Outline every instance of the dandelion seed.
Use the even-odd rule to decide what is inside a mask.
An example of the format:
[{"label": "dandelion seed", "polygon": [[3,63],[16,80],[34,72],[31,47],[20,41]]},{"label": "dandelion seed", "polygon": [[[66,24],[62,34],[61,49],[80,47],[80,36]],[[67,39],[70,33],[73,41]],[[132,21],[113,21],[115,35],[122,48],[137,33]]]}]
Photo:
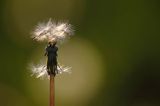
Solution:
[{"label": "dandelion seed", "polygon": [[[35,65],[31,64],[30,66],[31,74],[32,72],[31,76],[35,76],[37,78],[46,79],[44,78],[49,78],[49,76],[47,72],[47,68],[45,64],[41,64]],[[60,74],[65,73],[69,73],[70,75],[71,71],[71,67],[67,67],[60,65],[57,67],[57,75]]]},{"label": "dandelion seed", "polygon": [[51,19],[46,23],[39,23],[37,27],[36,25],[36,27],[32,34],[32,38],[37,41],[46,41],[50,42],[51,41],[55,41],[60,42],[74,34],[74,30],[72,29],[72,25],[67,23],[67,22],[62,23],[62,22],[57,23],[51,20]]}]

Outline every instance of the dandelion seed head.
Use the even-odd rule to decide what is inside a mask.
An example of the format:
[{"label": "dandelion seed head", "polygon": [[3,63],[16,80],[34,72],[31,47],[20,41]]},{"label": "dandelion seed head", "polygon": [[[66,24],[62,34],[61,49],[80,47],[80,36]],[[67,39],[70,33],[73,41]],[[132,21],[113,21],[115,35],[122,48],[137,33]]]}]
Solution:
[{"label": "dandelion seed head", "polygon": [[[57,22],[51,20],[50,18],[49,21],[45,23],[40,23],[37,25],[32,33],[32,36],[31,37],[35,40],[40,42],[44,41],[49,42],[55,42],[60,43],[62,42],[74,34],[74,31],[72,25],[66,22],[59,22],[55,23]],[[47,72],[47,68],[46,65],[42,64],[38,64],[40,65],[31,65],[32,75],[36,76],[36,78],[42,78],[49,77]],[[58,66],[57,68],[58,74],[62,74],[64,72],[71,73],[70,69],[71,69],[70,67]]]},{"label": "dandelion seed head", "polygon": [[56,23],[50,19],[47,23],[39,23],[36,27],[32,34],[32,38],[35,40],[40,41],[45,41],[49,42],[54,41],[60,42],[64,40],[72,35],[73,35],[74,31],[72,28],[72,25],[66,22],[60,22]]}]

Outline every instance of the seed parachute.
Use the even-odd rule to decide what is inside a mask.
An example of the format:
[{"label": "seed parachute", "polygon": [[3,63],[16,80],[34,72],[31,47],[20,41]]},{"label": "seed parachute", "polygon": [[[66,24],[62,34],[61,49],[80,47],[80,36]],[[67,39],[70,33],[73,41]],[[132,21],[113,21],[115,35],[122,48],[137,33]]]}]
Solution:
[{"label": "seed parachute", "polygon": [[37,41],[45,41],[50,42],[55,41],[60,42],[66,39],[67,38],[68,38],[74,34],[74,30],[72,29],[72,25],[67,23],[68,22],[59,22],[57,23],[53,21],[51,19],[46,23],[39,23],[36,27],[32,34],[32,38]]}]

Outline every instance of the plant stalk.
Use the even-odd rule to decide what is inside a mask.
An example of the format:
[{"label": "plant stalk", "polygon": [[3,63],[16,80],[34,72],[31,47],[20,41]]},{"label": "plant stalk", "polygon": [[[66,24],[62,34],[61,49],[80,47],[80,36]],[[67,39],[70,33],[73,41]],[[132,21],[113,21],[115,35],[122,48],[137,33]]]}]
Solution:
[{"label": "plant stalk", "polygon": [[55,86],[54,81],[54,75],[52,73],[50,76],[50,106],[55,106],[55,90],[54,87],[55,89],[54,84]]}]

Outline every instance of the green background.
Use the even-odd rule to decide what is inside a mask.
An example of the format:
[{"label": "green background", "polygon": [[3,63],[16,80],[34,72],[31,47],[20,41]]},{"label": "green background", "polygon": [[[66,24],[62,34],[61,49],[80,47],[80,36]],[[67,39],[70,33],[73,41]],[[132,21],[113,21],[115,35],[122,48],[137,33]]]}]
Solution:
[{"label": "green background", "polygon": [[[81,0],[71,0],[67,2],[75,2],[76,6],[73,5],[72,11],[69,16],[65,15],[64,6],[67,0],[60,0],[61,4],[62,5],[52,6],[51,1],[46,2],[45,7],[42,6],[36,7],[39,2],[44,0],[37,1],[31,0],[25,1],[24,10],[22,5],[21,12],[17,12],[22,4],[17,4],[12,0],[1,0],[0,3],[0,72],[0,84],[6,87],[0,86],[0,106],[10,106],[10,104],[20,98],[26,98],[22,101],[29,103],[29,106],[40,106],[38,103],[31,99],[24,86],[24,71],[27,71],[26,66],[28,62],[28,58],[30,58],[35,48],[38,44],[32,41],[29,37],[30,32],[38,21],[45,20],[51,17],[57,20],[69,20],[75,27],[75,35],[92,42],[103,58],[105,67],[103,71],[104,76],[103,85],[99,90],[97,94],[92,97],[92,99],[88,100],[86,106],[160,106],[160,42],[160,0],[87,0],[83,0],[85,6],[80,6]],[[18,20],[23,24],[24,34],[16,22]],[[18,91],[20,96],[18,96],[12,91]],[[23,106],[20,104],[15,102],[15,106]],[[30,17],[37,12],[37,17]],[[53,0],[52,3],[57,2],[57,0]],[[52,9],[54,9],[53,15],[52,13]],[[26,22],[31,26],[27,26]],[[40,9],[44,11],[37,11]],[[15,8],[12,4],[16,5]],[[82,9],[82,11],[76,8]]]}]

